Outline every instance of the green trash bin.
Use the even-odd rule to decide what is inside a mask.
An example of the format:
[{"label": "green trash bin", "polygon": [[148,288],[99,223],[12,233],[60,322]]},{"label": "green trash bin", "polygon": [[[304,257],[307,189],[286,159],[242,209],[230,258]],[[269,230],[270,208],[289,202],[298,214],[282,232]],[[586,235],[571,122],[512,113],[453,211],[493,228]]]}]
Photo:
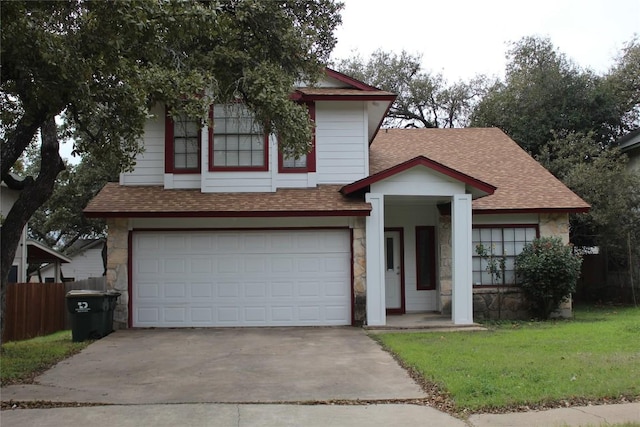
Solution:
[{"label": "green trash bin", "polygon": [[71,314],[72,334],[72,338],[74,342],[79,342],[91,339],[98,339],[107,335],[113,331],[113,313],[120,293],[89,290],[73,290],[66,293],[67,306],[68,310]]}]

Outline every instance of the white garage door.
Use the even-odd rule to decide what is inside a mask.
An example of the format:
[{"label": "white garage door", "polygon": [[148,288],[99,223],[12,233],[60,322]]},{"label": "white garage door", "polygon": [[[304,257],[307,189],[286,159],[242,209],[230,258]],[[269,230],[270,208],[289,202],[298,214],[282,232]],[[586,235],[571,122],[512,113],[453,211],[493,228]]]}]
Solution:
[{"label": "white garage door", "polygon": [[133,241],[132,313],[133,327],[248,326],[347,325],[351,323],[350,237],[348,230],[318,230],[288,231],[242,231],[134,232]]}]

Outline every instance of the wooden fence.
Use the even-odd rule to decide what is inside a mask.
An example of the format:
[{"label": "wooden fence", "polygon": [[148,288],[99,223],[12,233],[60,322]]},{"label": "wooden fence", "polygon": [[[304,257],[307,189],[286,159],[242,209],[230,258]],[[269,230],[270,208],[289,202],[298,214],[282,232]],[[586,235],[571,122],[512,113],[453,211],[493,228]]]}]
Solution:
[{"label": "wooden fence", "polygon": [[102,277],[75,282],[59,283],[24,283],[8,284],[6,298],[6,309],[4,319],[5,324],[1,342],[21,340],[49,334],[62,330],[71,328],[66,305],[66,294],[69,290],[78,289],[106,290],[106,279]]}]

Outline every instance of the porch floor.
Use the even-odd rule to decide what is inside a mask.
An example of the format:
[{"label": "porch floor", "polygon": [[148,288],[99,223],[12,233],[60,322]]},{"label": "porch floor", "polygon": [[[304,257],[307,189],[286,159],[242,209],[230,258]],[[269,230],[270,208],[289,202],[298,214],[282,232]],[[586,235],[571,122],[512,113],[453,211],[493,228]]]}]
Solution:
[{"label": "porch floor", "polygon": [[476,323],[469,325],[455,325],[452,320],[450,315],[443,315],[437,312],[424,312],[420,313],[411,313],[399,315],[386,315],[386,325],[382,326],[364,326],[364,329],[373,333],[377,332],[392,331],[396,332],[407,331],[416,331],[418,330],[444,332],[455,331],[479,331],[488,329]]}]

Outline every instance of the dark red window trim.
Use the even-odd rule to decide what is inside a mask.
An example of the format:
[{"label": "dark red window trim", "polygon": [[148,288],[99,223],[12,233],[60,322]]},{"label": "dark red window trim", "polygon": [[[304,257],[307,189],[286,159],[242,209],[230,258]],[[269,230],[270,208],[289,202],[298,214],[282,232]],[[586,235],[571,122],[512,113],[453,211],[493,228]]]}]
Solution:
[{"label": "dark red window trim", "polygon": [[[188,174],[201,173],[202,134],[202,129],[199,130],[198,135],[198,159],[199,159],[197,168],[176,168],[174,161],[174,122],[169,113],[169,107],[165,107],[165,173],[182,174]],[[209,141],[211,141],[211,134],[209,131]]]},{"label": "dark red window trim", "polygon": [[[299,167],[293,168],[291,167],[285,168],[283,160],[284,160],[282,152],[278,149],[278,173],[305,173],[316,172],[316,133],[314,127],[312,142],[312,149],[307,155],[307,162],[306,167]],[[304,102],[307,106],[311,120],[315,123],[316,117],[315,102]]]},{"label": "dark red window trim", "polygon": [[[436,290],[436,272],[435,239],[435,226],[415,226],[416,248],[416,290]],[[421,256],[423,255],[421,250],[420,243],[419,234],[424,231],[428,231],[427,238],[427,254],[429,258],[429,262],[432,266],[431,271],[428,272],[428,277],[424,277],[426,273],[422,271],[420,260]]]},{"label": "dark red window trim", "polygon": [[[208,154],[209,160],[209,172],[256,172],[269,171],[269,134],[265,129],[264,140],[264,161],[263,166],[214,166],[213,141],[213,125],[210,127],[209,150]],[[213,124],[213,105],[211,106],[211,120]]]}]

